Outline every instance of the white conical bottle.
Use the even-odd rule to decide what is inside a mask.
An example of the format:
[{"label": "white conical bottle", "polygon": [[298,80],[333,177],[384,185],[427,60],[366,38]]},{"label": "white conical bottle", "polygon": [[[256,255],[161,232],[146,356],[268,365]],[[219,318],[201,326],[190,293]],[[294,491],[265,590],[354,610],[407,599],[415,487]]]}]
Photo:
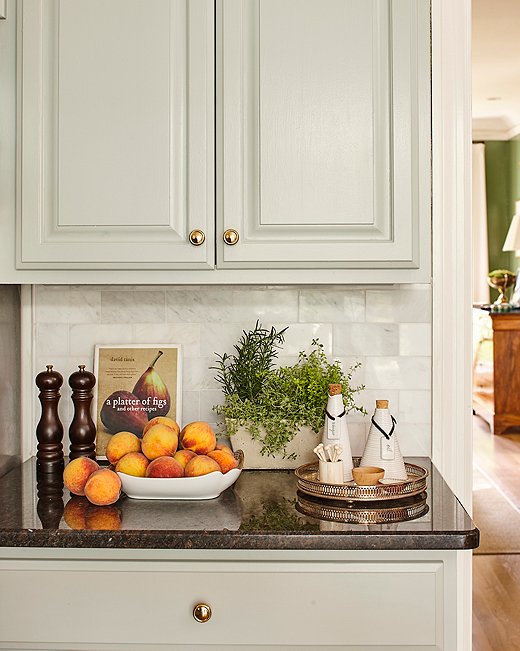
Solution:
[{"label": "white conical bottle", "polygon": [[390,413],[388,406],[388,400],[376,400],[376,406],[360,466],[373,466],[385,468],[385,479],[406,480],[408,476],[400,449],[395,429],[396,421]]},{"label": "white conical bottle", "polygon": [[353,466],[351,449],[346,418],[346,412],[343,401],[340,384],[330,384],[322,440],[323,445],[329,445],[339,444],[343,450],[339,458],[343,461],[343,481],[347,482],[352,480],[352,470]]}]

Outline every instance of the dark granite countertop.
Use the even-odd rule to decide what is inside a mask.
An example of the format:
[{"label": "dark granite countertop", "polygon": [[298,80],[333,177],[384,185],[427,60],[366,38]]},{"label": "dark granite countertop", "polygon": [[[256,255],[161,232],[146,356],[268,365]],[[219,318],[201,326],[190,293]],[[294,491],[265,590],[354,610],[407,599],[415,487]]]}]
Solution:
[{"label": "dark granite countertop", "polygon": [[311,517],[304,514],[305,496],[297,496],[296,479],[293,471],[243,471],[236,484],[214,500],[192,502],[132,500],[124,496],[115,505],[104,507],[90,506],[85,498],[72,497],[63,488],[61,476],[45,475],[37,476],[35,460],[30,460],[7,473],[0,481],[0,547],[162,549],[349,550],[471,549],[478,546],[479,533],[472,521],[428,458],[410,459],[429,469],[426,495],[416,497],[417,502],[426,501],[420,517],[402,522],[386,524],[349,524]]}]

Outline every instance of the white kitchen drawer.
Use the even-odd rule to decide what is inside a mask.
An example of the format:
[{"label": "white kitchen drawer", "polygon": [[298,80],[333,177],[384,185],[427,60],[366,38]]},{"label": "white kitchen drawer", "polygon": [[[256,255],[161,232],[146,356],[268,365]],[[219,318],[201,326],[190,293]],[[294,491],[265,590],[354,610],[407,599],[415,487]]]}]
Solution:
[{"label": "white kitchen drawer", "polygon": [[[318,649],[330,646],[347,649],[380,650],[417,649],[433,651],[444,648],[443,562],[285,562],[57,561],[0,561],[0,648],[105,649],[113,648],[150,649],[163,646],[176,649],[209,645],[213,649],[232,647],[305,648]],[[207,623],[197,623],[192,616],[193,607],[200,602],[210,604],[213,614]]]}]

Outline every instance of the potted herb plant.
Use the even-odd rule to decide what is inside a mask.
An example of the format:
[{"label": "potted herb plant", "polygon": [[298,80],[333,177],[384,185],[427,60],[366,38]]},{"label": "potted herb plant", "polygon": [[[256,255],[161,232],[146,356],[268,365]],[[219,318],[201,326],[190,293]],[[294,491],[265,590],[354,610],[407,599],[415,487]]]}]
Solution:
[{"label": "potted herb plant", "polygon": [[364,413],[364,409],[355,404],[354,397],[364,386],[353,387],[351,383],[353,374],[360,364],[354,365],[344,372],[339,361],[329,362],[322,344],[316,339],[311,342],[311,352],[300,351],[297,363],[292,366],[275,367],[275,363],[283,343],[286,330],[264,329],[258,321],[252,330],[243,332],[232,353],[217,354],[217,364],[211,368],[217,371],[216,379],[222,388],[224,396],[224,404],[215,406],[214,411],[225,418],[225,425],[233,448],[244,450],[245,468],[292,468],[315,459],[312,450],[321,438],[320,431],[323,425],[329,384],[341,384],[346,412],[356,410]]}]

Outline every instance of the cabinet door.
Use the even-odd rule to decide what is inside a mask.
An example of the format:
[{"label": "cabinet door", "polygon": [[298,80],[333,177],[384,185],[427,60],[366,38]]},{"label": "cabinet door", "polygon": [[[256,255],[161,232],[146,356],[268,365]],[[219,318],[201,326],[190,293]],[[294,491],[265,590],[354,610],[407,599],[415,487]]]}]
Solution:
[{"label": "cabinet door", "polygon": [[[19,268],[87,268],[116,269],[207,268],[213,266],[214,214],[214,7],[212,0],[24,0],[19,18],[19,37],[21,41],[20,114],[20,179],[17,260]],[[198,229],[206,233],[205,243],[198,247],[189,243],[189,232]]]},{"label": "cabinet door", "polygon": [[[219,142],[223,149],[223,165],[219,178],[218,233],[221,267],[297,267],[419,268],[420,237],[429,237],[430,81],[429,50],[429,1],[417,0],[220,0],[223,39],[218,43],[221,116]],[[226,229],[235,229],[240,235],[237,244],[225,246],[221,236]]]}]

